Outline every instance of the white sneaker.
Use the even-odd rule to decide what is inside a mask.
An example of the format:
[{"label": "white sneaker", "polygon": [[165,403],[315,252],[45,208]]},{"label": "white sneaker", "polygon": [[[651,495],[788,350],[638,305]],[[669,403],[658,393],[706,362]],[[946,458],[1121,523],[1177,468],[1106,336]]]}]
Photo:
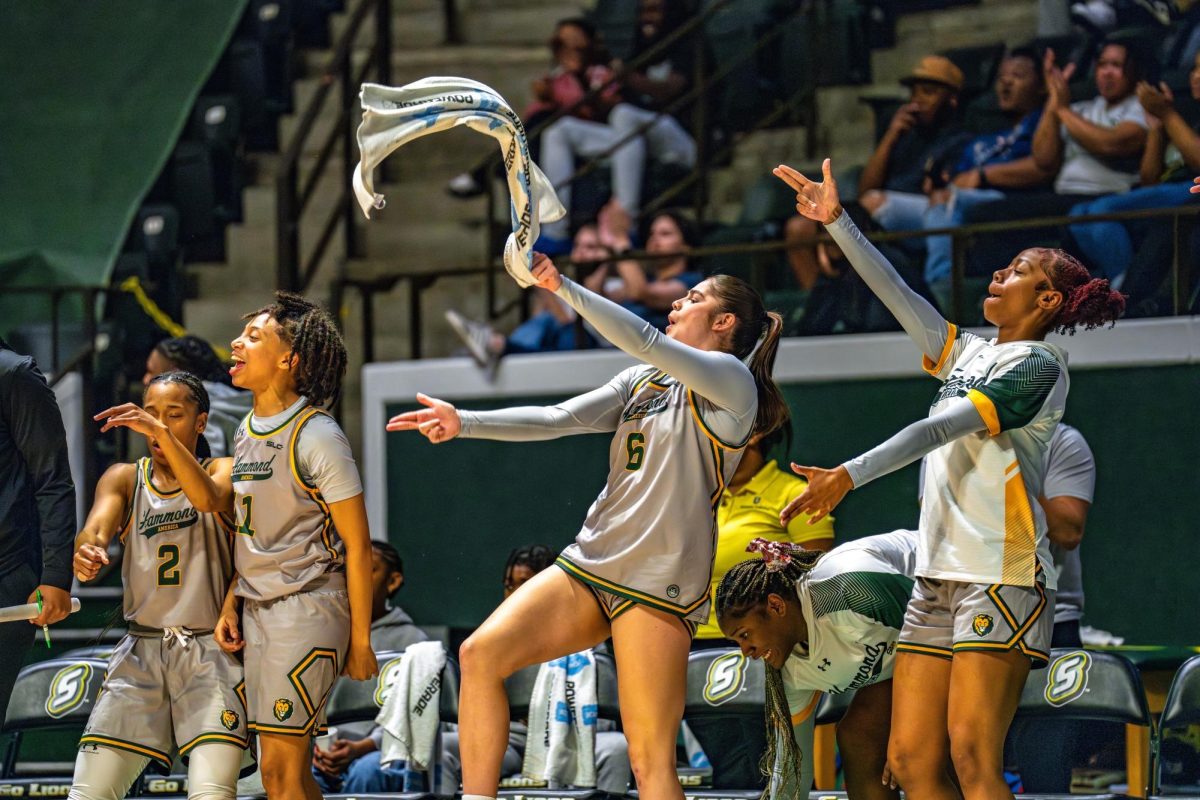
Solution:
[{"label": "white sneaker", "polygon": [[1070,12],[1073,19],[1091,26],[1101,31],[1108,31],[1116,26],[1116,11],[1110,0],[1087,0],[1087,2],[1078,2],[1070,5]]},{"label": "white sneaker", "polygon": [[496,334],[495,330],[488,324],[471,320],[453,309],[444,311],[444,318],[464,344],[474,360],[490,375],[494,375],[501,354],[494,351],[492,347],[493,338]]}]

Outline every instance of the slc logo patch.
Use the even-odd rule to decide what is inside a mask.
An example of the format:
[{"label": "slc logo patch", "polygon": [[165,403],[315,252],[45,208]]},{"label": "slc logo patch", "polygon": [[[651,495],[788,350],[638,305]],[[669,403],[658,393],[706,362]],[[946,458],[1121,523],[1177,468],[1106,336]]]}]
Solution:
[{"label": "slc logo patch", "polygon": [[994,622],[992,616],[985,614],[978,614],[973,618],[972,625],[972,630],[978,637],[983,637],[989,634],[994,629]]},{"label": "slc logo patch", "polygon": [[236,728],[240,720],[238,714],[232,710],[226,709],[221,712],[220,719],[221,723],[227,730],[232,731]]},{"label": "slc logo patch", "polygon": [[710,663],[707,673],[703,696],[708,704],[714,706],[721,705],[739,694],[745,683],[746,674],[745,670],[746,658],[740,651],[719,656]]},{"label": "slc logo patch", "polygon": [[1084,651],[1075,651],[1059,656],[1048,665],[1044,697],[1051,706],[1060,707],[1080,697],[1087,689],[1088,674],[1092,660],[1090,655]]},{"label": "slc logo patch", "polygon": [[293,712],[293,702],[284,698],[275,700],[273,713],[277,720],[281,722],[285,721],[290,718]]}]

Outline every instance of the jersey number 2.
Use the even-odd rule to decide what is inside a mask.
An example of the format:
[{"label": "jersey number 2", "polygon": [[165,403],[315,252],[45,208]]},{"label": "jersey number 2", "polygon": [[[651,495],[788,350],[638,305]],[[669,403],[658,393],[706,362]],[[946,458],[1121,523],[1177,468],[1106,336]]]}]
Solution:
[{"label": "jersey number 2", "polygon": [[642,467],[645,457],[645,435],[639,432],[633,432],[628,435],[626,441],[626,446],[628,457],[628,461],[624,468],[628,471],[637,471]]},{"label": "jersey number 2", "polygon": [[244,514],[243,519],[236,529],[236,533],[253,537],[255,532],[252,526],[253,495],[245,495],[240,499],[244,509]]},{"label": "jersey number 2", "polygon": [[158,549],[158,556],[160,560],[158,571],[158,586],[179,586],[181,581],[181,573],[179,568],[180,558],[179,546],[173,544],[163,544]]}]

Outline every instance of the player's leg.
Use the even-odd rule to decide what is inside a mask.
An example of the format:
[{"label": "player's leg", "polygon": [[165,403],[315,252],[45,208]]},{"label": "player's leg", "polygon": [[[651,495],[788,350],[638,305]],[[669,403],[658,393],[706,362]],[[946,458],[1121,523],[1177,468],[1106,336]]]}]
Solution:
[{"label": "player's leg", "polygon": [[961,797],[948,771],[950,753],[947,732],[947,707],[952,661],[947,657],[909,652],[897,652],[893,676],[891,728],[888,747],[888,762],[893,777],[908,796],[929,800],[946,800]]},{"label": "player's leg", "polygon": [[509,733],[509,714],[504,679],[524,667],[561,657],[596,645],[610,635],[608,622],[590,589],[558,568],[543,570],[504,601],[463,644],[458,655],[461,671],[459,732],[464,794],[495,797]]},{"label": "player's leg", "polygon": [[1030,665],[1029,658],[1016,649],[992,652],[980,651],[956,652],[951,672],[948,717],[951,757],[964,797],[968,800],[1013,797],[1003,774],[1004,761],[1003,754],[1005,737],[1013,718]]},{"label": "player's leg", "polygon": [[75,764],[73,783],[67,800],[123,800],[149,761],[149,757],[124,750],[98,745],[84,745],[79,750]]},{"label": "player's leg", "polygon": [[685,704],[687,663],[691,640],[690,632],[679,618],[642,605],[636,605],[612,621],[614,652],[618,674],[619,700],[631,767],[640,797],[646,800],[676,800],[683,797],[675,767],[675,744]]},{"label": "player's leg", "polygon": [[265,790],[270,800],[318,800],[323,796],[311,772],[311,737],[273,733],[260,733],[259,768]]},{"label": "player's leg", "polygon": [[836,731],[838,749],[842,756],[847,794],[857,800],[897,800],[900,792],[883,784],[882,780],[887,762],[887,751],[892,708],[892,681],[888,680],[858,689],[843,719],[838,723]]},{"label": "player's leg", "polygon": [[188,800],[233,800],[236,796],[236,787],[242,760],[245,750],[237,745],[221,742],[210,742],[195,746],[189,753],[188,764]]}]

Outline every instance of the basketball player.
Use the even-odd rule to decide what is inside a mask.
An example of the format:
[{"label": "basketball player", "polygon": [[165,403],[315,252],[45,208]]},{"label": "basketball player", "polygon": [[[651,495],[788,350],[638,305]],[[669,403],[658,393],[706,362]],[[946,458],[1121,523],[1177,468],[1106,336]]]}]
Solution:
[{"label": "basketball player", "polygon": [[[78,538],[73,568],[80,581],[92,580],[107,561],[107,545],[118,534],[125,549],[121,567],[124,587],[124,617],[130,628],[112,655],[102,691],[90,715],[76,763],[70,800],[121,800],[151,760],[169,769],[176,751],[188,761],[188,797],[233,799],[247,735],[241,663],[220,649],[211,636],[233,574],[230,522],[213,513],[199,513],[186,497],[156,438],[168,431],[185,450],[194,452],[207,423],[209,398],[199,379],[187,372],[164,372],[150,381],[136,422],[125,422],[148,436],[151,456],[132,464],[116,464],[108,469],[97,485],[94,505]],[[202,466],[228,481],[231,459],[203,460]]]}]

